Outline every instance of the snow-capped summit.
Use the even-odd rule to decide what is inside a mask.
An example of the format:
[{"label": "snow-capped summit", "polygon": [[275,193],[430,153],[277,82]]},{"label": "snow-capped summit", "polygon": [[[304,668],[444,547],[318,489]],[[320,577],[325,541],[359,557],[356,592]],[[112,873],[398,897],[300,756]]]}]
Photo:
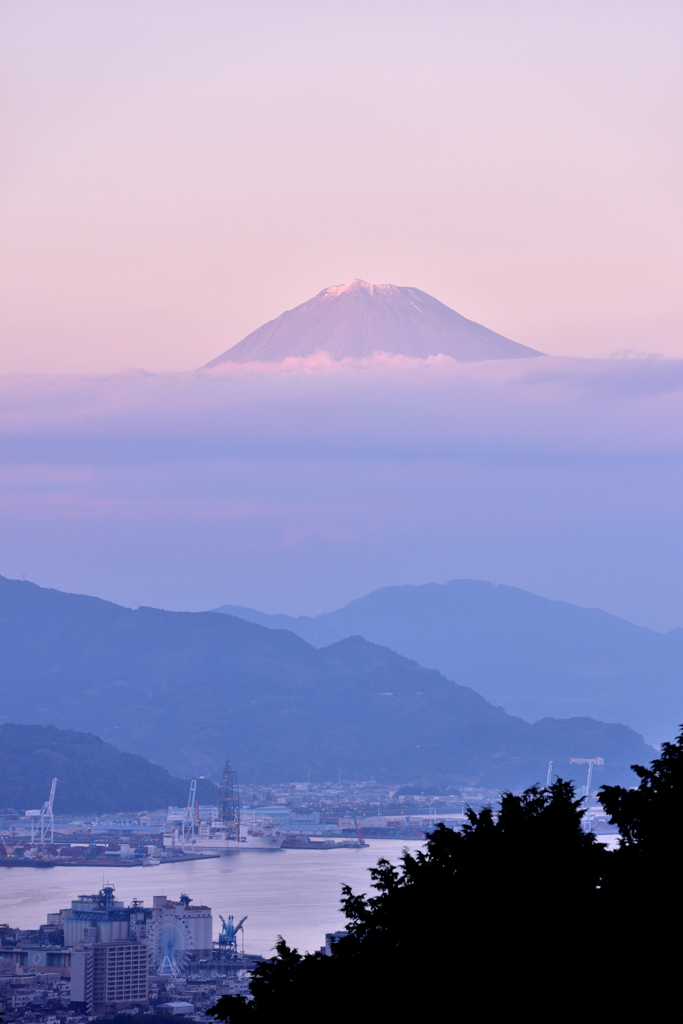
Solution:
[{"label": "snow-capped summit", "polygon": [[461,362],[534,357],[542,353],[508,339],[466,318],[419,289],[388,284],[375,285],[356,279],[345,284],[328,287],[309,300],[260,327],[204,367],[208,369],[227,362],[278,362],[293,356],[309,356],[318,351],[328,352],[334,359],[367,357],[376,351],[419,358],[442,354]]}]

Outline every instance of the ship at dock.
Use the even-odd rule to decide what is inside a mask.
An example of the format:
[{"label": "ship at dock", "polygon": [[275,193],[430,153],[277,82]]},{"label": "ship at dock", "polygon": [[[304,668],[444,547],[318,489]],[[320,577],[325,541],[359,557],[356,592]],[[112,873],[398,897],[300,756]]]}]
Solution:
[{"label": "ship at dock", "polygon": [[242,816],[241,811],[237,773],[226,760],[221,780],[217,807],[211,821],[200,821],[198,804],[196,800],[196,779],[191,782],[188,803],[177,823],[168,828],[163,838],[164,849],[181,851],[185,854],[233,852],[251,850],[267,851],[281,849],[286,835],[267,819]]}]

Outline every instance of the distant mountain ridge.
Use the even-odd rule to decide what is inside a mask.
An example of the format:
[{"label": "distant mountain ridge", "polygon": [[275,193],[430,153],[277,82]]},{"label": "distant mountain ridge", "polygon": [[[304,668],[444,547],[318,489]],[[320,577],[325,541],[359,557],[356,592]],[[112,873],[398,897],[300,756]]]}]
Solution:
[{"label": "distant mountain ridge", "polygon": [[287,358],[311,356],[318,351],[328,352],[334,359],[370,357],[376,351],[419,358],[443,354],[461,362],[535,357],[543,354],[513,341],[466,318],[419,289],[388,284],[374,285],[357,279],[343,285],[328,287],[312,298],[260,327],[201,369],[212,369],[226,363],[258,361],[279,362]]},{"label": "distant mountain ridge", "polygon": [[454,580],[448,583],[382,588],[352,602],[339,610],[312,617],[275,615],[230,605],[218,609],[270,627],[289,629],[319,647],[355,634],[385,646],[472,688],[506,711],[532,721],[546,717],[585,716],[626,723],[656,744],[674,735],[683,719],[683,629],[664,634],[638,626],[602,611],[550,600],[516,588],[474,580]]},{"label": "distant mountain ridge", "polygon": [[346,779],[384,779],[394,782],[463,780],[493,787],[519,786],[544,779],[549,759],[565,777],[578,777],[569,758],[603,756],[607,762],[597,781],[633,781],[629,765],[649,762],[653,752],[632,729],[585,718],[547,719],[534,725],[509,715],[473,691],[384,647],[355,636],[318,650],[292,632],[267,628],[228,614],[170,612],[146,607],[133,610],[91,597],[63,593],[0,577],[0,706],[5,719],[93,732],[120,749],[137,753],[185,777],[217,774],[228,752],[244,780],[265,782],[336,779],[340,770]]}]

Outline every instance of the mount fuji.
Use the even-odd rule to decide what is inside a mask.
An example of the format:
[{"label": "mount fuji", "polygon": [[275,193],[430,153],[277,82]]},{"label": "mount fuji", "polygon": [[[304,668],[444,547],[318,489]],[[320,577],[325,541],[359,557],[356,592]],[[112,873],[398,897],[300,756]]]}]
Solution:
[{"label": "mount fuji", "polygon": [[264,362],[279,362],[289,357],[306,357],[323,350],[335,359],[367,357],[379,352],[421,359],[442,354],[460,362],[537,357],[543,353],[508,339],[463,316],[419,289],[388,284],[373,285],[357,279],[345,284],[326,288],[314,297],[260,327],[201,369],[210,369],[225,363]]}]

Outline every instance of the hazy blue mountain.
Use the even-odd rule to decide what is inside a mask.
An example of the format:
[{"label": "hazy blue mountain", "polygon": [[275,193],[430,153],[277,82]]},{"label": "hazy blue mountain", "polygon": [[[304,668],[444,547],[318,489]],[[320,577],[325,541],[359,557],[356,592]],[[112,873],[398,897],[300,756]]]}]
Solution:
[{"label": "hazy blue mountain", "polygon": [[420,289],[386,284],[375,285],[356,279],[345,284],[326,288],[317,295],[260,327],[204,367],[208,369],[231,362],[270,361],[277,362],[293,356],[308,356],[323,350],[336,359],[369,357],[376,351],[422,359],[443,353],[460,362],[536,357],[542,353],[515,342],[461,315]]},{"label": "hazy blue mountain", "polygon": [[[21,810],[40,808],[48,797],[52,778],[58,777],[54,813],[110,813],[158,809],[187,803],[189,781],[171,776],[167,770],[135,754],[125,753],[91,734],[47,726],[7,724],[0,725],[0,807]],[[218,793],[216,784],[200,778],[197,782],[197,797],[200,803],[215,803]]]},{"label": "hazy blue mountain", "polygon": [[582,777],[583,770],[570,768],[569,757],[604,756],[607,763],[598,780],[632,779],[628,765],[650,760],[653,750],[630,728],[580,718],[531,724],[509,715],[473,691],[384,647],[353,636],[319,650],[290,631],[267,628],[234,616],[212,613],[183,613],[144,608],[132,610],[90,597],[67,594],[0,577],[0,703],[5,719],[92,731],[122,749],[138,753],[182,776],[218,772],[227,752],[245,779],[268,781],[335,778],[340,770],[348,778],[406,781],[436,779],[518,786],[544,777],[549,758],[564,776]]},{"label": "hazy blue mountain", "polygon": [[587,716],[626,723],[656,744],[672,736],[683,719],[683,629],[663,634],[639,626],[599,610],[542,598],[519,589],[475,580],[455,580],[443,585],[384,587],[337,610],[313,617],[274,616],[227,604],[220,610],[266,626],[289,629],[316,646],[323,646],[355,634],[388,647],[475,690],[510,713],[532,721],[545,717]]}]

